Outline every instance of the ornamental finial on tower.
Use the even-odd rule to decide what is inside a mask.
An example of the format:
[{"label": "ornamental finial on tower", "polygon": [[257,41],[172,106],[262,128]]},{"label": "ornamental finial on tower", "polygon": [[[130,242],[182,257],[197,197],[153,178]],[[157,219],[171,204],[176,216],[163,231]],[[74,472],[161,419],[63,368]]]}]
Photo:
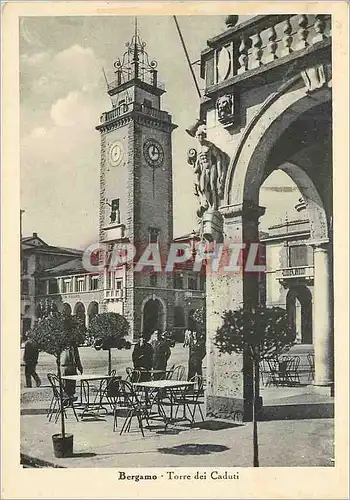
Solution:
[{"label": "ornamental finial on tower", "polygon": [[115,81],[108,83],[108,89],[111,90],[129,81],[136,79],[140,80],[150,85],[157,87],[157,61],[153,60],[150,60],[149,56],[145,49],[147,44],[141,39],[138,28],[137,18],[135,18],[134,27],[134,33],[130,42],[125,43],[127,49],[124,53],[122,57],[117,59],[114,64],[116,79]]}]

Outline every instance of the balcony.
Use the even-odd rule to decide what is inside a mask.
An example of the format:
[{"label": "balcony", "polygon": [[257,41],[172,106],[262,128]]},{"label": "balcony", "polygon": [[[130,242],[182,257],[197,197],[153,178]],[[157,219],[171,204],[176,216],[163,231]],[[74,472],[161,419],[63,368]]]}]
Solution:
[{"label": "balcony", "polygon": [[314,276],[314,266],[301,266],[299,267],[289,267],[276,270],[275,276],[277,280],[282,281],[292,279],[300,279],[313,280]]},{"label": "balcony", "polygon": [[102,114],[100,118],[100,125],[113,121],[128,113],[133,112],[138,112],[149,116],[158,120],[167,122],[171,124],[171,115],[165,111],[150,107],[143,104],[133,103],[124,103],[109,111]]},{"label": "balcony", "polygon": [[[247,85],[251,86],[265,84],[284,75],[286,68],[285,64],[293,61],[293,74],[308,66],[308,56],[317,50],[327,49],[327,62],[330,60],[331,30],[331,15],[286,15],[267,15],[257,16],[244,23],[228,29],[223,33],[207,41],[208,48],[203,51],[201,57],[201,77],[205,79],[205,94],[209,97],[219,89],[234,84]],[[271,75],[277,72],[277,77]]]},{"label": "balcony", "polygon": [[105,289],[104,292],[104,299],[107,300],[122,300],[124,296],[123,290],[121,289]]}]

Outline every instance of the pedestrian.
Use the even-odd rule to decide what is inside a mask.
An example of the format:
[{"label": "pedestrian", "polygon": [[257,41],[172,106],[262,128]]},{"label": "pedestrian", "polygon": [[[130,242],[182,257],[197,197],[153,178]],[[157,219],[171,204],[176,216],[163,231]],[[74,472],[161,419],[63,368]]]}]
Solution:
[{"label": "pedestrian", "polygon": [[[166,372],[167,363],[169,358],[171,354],[169,343],[166,337],[166,332],[162,333],[158,330],[155,331],[156,338],[152,341],[153,355],[153,370],[161,370]],[[154,379],[162,378],[163,374],[157,374],[159,375],[154,374]]]},{"label": "pedestrian", "polygon": [[189,347],[192,340],[192,331],[190,329],[186,329],[185,332],[184,336],[184,340],[183,347]]},{"label": "pedestrian", "polygon": [[28,330],[27,335],[27,339],[24,345],[24,352],[23,359],[25,366],[25,373],[26,385],[28,388],[32,388],[32,376],[35,381],[38,388],[41,384],[41,380],[36,371],[36,366],[38,362],[39,353],[39,349],[37,344],[32,337],[32,332]]},{"label": "pedestrian", "polygon": [[[132,359],[135,370],[145,371],[149,372],[152,368],[153,358],[153,349],[151,345],[148,341],[149,341],[149,337],[142,335],[137,343],[134,348],[132,355]],[[141,374],[141,378],[140,381],[144,381],[150,378],[149,373],[145,374]]]},{"label": "pedestrian", "polygon": [[[62,356],[61,365],[63,369],[62,372],[62,376],[69,375],[77,375],[77,369],[82,375],[83,371],[83,368],[80,357],[79,352],[77,345],[72,345],[62,352]],[[76,381],[72,380],[64,380],[64,389],[68,397],[72,399],[78,399],[75,395],[76,389]]]},{"label": "pedestrian", "polygon": [[202,363],[204,358],[206,354],[206,350],[205,339],[204,335],[194,331],[192,334],[192,339],[189,346],[189,351],[188,374],[188,380],[190,380],[197,374],[202,376]]}]

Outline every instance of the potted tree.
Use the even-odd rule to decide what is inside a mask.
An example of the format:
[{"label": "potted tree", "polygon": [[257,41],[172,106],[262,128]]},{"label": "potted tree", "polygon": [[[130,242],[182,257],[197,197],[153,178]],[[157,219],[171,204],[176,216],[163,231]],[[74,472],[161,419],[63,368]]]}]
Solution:
[{"label": "potted tree", "polygon": [[91,318],[88,330],[88,343],[93,346],[98,350],[101,349],[108,351],[108,374],[111,374],[111,349],[114,348],[121,349],[126,348],[130,348],[131,346],[130,342],[126,341],[124,337],[128,334],[129,328],[129,324],[125,317],[117,313],[112,312],[108,312],[95,315]]},{"label": "potted tree", "polygon": [[83,343],[85,338],[85,326],[82,320],[75,316],[67,315],[53,311],[48,315],[40,319],[33,330],[33,340],[37,343],[39,350],[43,351],[55,356],[57,367],[57,372],[59,383],[59,391],[61,414],[61,433],[52,435],[55,456],[60,458],[73,455],[73,434],[66,434],[65,425],[65,418],[63,410],[65,401],[61,374],[61,356],[64,350],[74,345],[79,345]]},{"label": "potted tree", "polygon": [[241,308],[237,310],[224,312],[222,319],[222,324],[218,329],[213,343],[218,347],[219,352],[230,354],[234,353],[241,354],[245,353],[249,356],[252,366],[252,405],[253,435],[253,445],[254,467],[259,467],[257,418],[258,408],[258,404],[260,400],[259,373],[259,366],[260,360],[270,358],[276,358],[291,347],[295,342],[295,333],[291,327],[286,311],[279,307],[268,308],[263,306],[253,308]]}]

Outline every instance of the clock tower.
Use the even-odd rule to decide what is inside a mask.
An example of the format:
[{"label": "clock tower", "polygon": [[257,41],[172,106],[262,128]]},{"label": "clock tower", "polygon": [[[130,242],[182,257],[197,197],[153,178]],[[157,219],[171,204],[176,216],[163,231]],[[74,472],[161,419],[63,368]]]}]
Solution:
[{"label": "clock tower", "polygon": [[[100,208],[99,219],[100,241],[108,245],[111,250],[116,243],[132,244],[136,250],[136,261],[150,243],[158,244],[160,251],[166,253],[173,238],[172,161],[172,150],[171,139],[172,131],[176,128],[169,113],[161,109],[161,96],[165,93],[164,85],[158,81],[157,61],[150,60],[145,48],[147,44],[141,40],[136,27],[131,42],[126,44],[126,52],[114,63],[116,79],[107,83],[107,92],[111,99],[112,109],[102,114],[97,129],[101,135],[100,196]],[[133,264],[126,264],[106,267],[102,281],[104,310],[117,312],[124,315],[129,321],[133,338],[137,338],[142,331],[150,331],[156,328],[164,329],[169,328],[170,315],[166,313],[170,277],[162,273],[154,273],[153,267],[145,267],[140,272]]]}]

